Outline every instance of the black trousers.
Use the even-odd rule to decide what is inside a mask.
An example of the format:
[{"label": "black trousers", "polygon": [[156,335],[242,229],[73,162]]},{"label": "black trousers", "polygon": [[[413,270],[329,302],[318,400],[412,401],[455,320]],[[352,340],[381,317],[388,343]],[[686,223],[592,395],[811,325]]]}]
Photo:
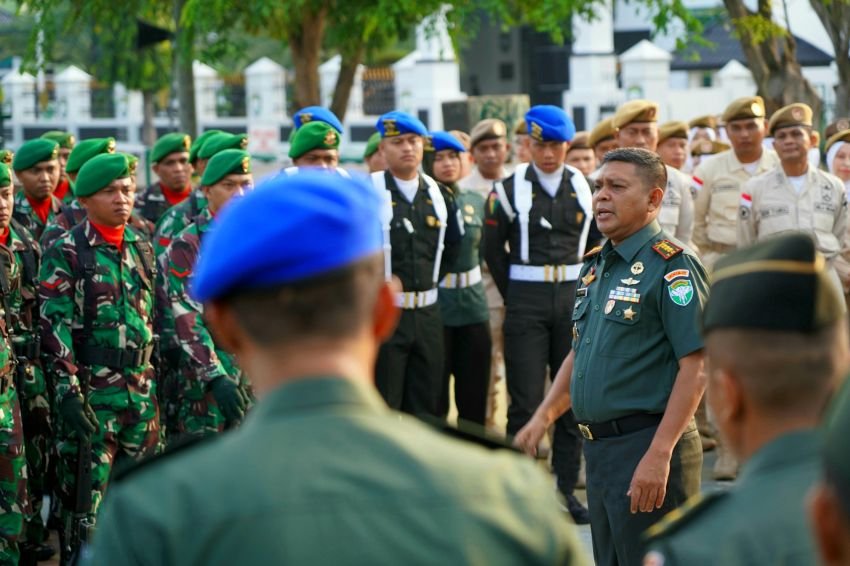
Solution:
[{"label": "black trousers", "polygon": [[[506,314],[503,329],[507,389],[510,399],[508,410],[507,432],[512,435],[519,431],[529,420],[544,398],[547,369],[553,378],[571,349],[572,335],[572,314],[575,298],[576,282],[546,283],[510,281],[506,301]],[[582,440],[572,411],[568,411],[555,424],[552,452],[552,462],[559,489],[564,495],[572,494],[578,478]]]},{"label": "black trousers", "polygon": [[693,420],[675,447],[672,455],[666,496],[662,507],[651,512],[630,514],[630,498],[627,494],[634,472],[650,445],[657,429],[653,426],[625,435],[585,442],[584,449],[587,467],[587,497],[591,523],[594,559],[597,566],[638,566],[642,564],[645,549],[640,536],[667,513],[680,506],[690,497],[699,494],[702,462],[702,448],[696,424]]},{"label": "black trousers", "polygon": [[437,403],[440,392],[444,367],[443,325],[438,305],[435,304],[424,308],[403,310],[396,330],[391,339],[381,346],[377,360],[375,375],[377,388],[391,408],[413,414],[427,414],[437,416]]},{"label": "black trousers", "polygon": [[486,418],[490,373],[492,340],[488,321],[480,323],[461,326],[444,326],[445,366],[438,405],[438,415],[445,416],[449,413],[449,392],[450,376],[454,375],[454,385],[455,401],[460,419],[484,425]]}]

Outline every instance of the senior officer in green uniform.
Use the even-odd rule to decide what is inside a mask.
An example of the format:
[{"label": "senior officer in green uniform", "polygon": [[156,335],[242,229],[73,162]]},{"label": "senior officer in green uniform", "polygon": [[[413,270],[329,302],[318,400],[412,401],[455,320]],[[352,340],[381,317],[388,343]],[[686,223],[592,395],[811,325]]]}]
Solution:
[{"label": "senior officer in green uniform", "polygon": [[[444,437],[417,420],[389,410],[371,385],[378,345],[391,334],[399,313],[394,304],[398,283],[384,281],[379,197],[367,183],[309,170],[293,176],[276,176],[264,186],[227,206],[203,242],[193,285],[195,299],[202,302],[216,334],[248,370],[261,400],[240,429],[141,466],[113,484],[92,549],[90,565],[139,564],[175,565],[192,564],[583,564],[574,529],[560,515],[547,479],[535,465],[504,451],[489,451]],[[245,238],[245,226],[252,226],[252,237]]]},{"label": "senior officer in green uniform", "polygon": [[605,245],[590,252],[581,271],[573,315],[573,349],[560,368],[548,395],[524,429],[517,434],[515,443],[532,453],[545,431],[562,414],[571,407],[585,439],[588,502],[596,563],[601,566],[640,564],[644,551],[640,535],[661,517],[699,492],[702,449],[693,416],[703,393],[702,358],[703,343],[695,322],[707,294],[705,271],[695,255],[670,238],[656,220],[664,198],[667,171],[659,156],[646,150],[631,148],[609,151],[597,180],[593,206],[598,228],[608,239]]},{"label": "senior officer in green uniform", "polygon": [[[526,424],[543,398],[548,369],[553,374],[570,351],[571,317],[577,279],[590,232],[592,197],[587,180],[578,170],[564,164],[569,142],[575,134],[574,123],[560,107],[542,105],[534,107],[525,115],[532,163],[518,165],[513,175],[501,183],[496,183],[488,199],[484,232],[484,257],[506,305],[506,314],[503,328],[507,391],[509,396],[507,432],[513,435]],[[566,498],[568,510],[578,523],[587,523],[587,511],[573,494],[580,467],[581,438],[571,412],[557,420],[553,444],[553,462],[559,489]]]},{"label": "senior officer in green uniform", "polygon": [[708,379],[707,398],[720,433],[743,465],[741,476],[729,491],[694,501],[675,511],[647,532],[651,544],[645,565],[679,565],[816,564],[815,545],[807,524],[805,502],[820,473],[818,426],[828,400],[844,378],[850,357],[846,320],[842,313],[843,299],[830,280],[825,261],[809,235],[797,234],[782,236],[733,253],[717,262],[712,275],[711,295],[702,318]]},{"label": "senior officer in green uniform", "polygon": [[850,562],[850,453],[847,449],[847,439],[850,435],[850,380],[846,379],[843,386],[834,400],[823,426],[823,447],[820,455],[824,471],[821,479],[810,496],[809,512],[812,526],[822,564],[829,566],[847,566]]},{"label": "senior officer in green uniform", "polygon": [[385,256],[385,277],[389,280],[395,275],[403,286],[396,299],[402,313],[398,327],[390,340],[382,346],[376,365],[376,384],[390,407],[414,414],[436,415],[444,368],[443,326],[438,304],[438,284],[457,255],[462,234],[462,225],[453,196],[447,188],[419,171],[424,151],[424,139],[428,132],[420,120],[404,112],[394,111],[379,117],[376,127],[382,135],[380,150],[389,165],[387,171],[371,173],[372,184],[385,201],[382,212]]}]

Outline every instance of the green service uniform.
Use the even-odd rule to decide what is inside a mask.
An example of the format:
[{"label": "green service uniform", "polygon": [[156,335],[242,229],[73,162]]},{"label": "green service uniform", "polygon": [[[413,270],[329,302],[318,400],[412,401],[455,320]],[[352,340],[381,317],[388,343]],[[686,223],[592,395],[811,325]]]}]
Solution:
[{"label": "green service uniform", "polygon": [[610,242],[588,254],[582,268],[573,312],[575,361],[571,381],[572,408],[586,438],[595,437],[584,444],[587,467],[587,494],[593,532],[594,557],[598,565],[639,564],[644,555],[640,535],[661,517],[699,492],[702,454],[698,432],[693,420],[673,451],[664,506],[651,513],[630,514],[630,498],[626,496],[635,469],[649,447],[666,408],[678,371],[680,359],[704,348],[696,323],[707,298],[706,272],[695,254],[666,234],[655,220],[614,247]]},{"label": "green service uniform", "polygon": [[438,405],[438,414],[447,415],[449,407],[449,383],[451,374],[455,379],[454,392],[459,418],[484,425],[486,418],[492,343],[489,324],[489,311],[486,294],[481,274],[481,245],[485,199],[478,193],[460,189],[455,185],[452,190],[464,224],[464,234],[461,240],[457,258],[447,266],[448,273],[440,284],[438,301],[444,326],[445,364],[443,387]]},{"label": "green service uniform", "polygon": [[806,497],[821,475],[818,434],[813,430],[788,433],[761,447],[744,466],[743,472],[730,490],[690,502],[685,508],[674,511],[647,533],[650,551],[646,559],[653,564],[699,566],[706,565],[743,566],[753,564],[815,564],[818,560],[806,509]]},{"label": "green service uniform", "polygon": [[[436,301],[431,304],[400,304],[402,312],[395,334],[381,347],[376,365],[376,385],[391,408],[414,414],[437,414],[437,406],[444,370],[443,324]],[[429,292],[437,294],[433,273],[437,255],[440,224],[424,178],[420,176],[419,187],[410,203],[396,184],[390,171],[383,174],[391,202],[393,215],[390,227],[390,237],[392,260],[392,274],[398,278],[407,297],[424,297]],[[443,184],[439,186],[447,208],[445,243],[438,279],[445,275],[447,266],[453,263],[462,236],[453,195]]]},{"label": "green service uniform", "polygon": [[158,459],[115,481],[106,500],[92,549],[89,565],[146,564],[161,566],[196,564],[208,566],[240,564],[541,564],[585,564],[575,531],[559,511],[547,479],[533,462],[505,451],[490,451],[448,438],[412,418],[390,411],[370,387],[340,378],[317,377],[290,382],[265,395],[240,429]]}]

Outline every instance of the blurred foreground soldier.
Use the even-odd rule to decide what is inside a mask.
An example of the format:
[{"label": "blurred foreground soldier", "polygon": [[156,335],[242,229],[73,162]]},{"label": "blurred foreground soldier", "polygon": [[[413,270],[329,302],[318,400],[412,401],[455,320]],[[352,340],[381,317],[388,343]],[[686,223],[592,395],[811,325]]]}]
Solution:
[{"label": "blurred foreground soldier", "polygon": [[808,151],[815,142],[812,126],[812,109],[805,104],[795,103],[776,111],[769,121],[769,133],[773,138],[780,165],[747,181],[742,190],[737,228],[739,245],[744,246],[791,231],[806,233],[813,237],[820,252],[825,256],[837,290],[844,289],[833,264],[839,254],[850,260],[846,231],[848,223],[847,196],[842,182],[837,178],[810,165],[808,159]]},{"label": "blurred foreground soldier", "polygon": [[[75,194],[86,209],[87,218],[60,238],[44,252],[40,275],[42,349],[45,368],[55,381],[55,401],[61,421],[59,444],[59,486],[66,499],[65,514],[74,492],[77,446],[80,439],[90,439],[92,452],[91,520],[96,514],[116,457],[141,457],[155,448],[158,440],[158,413],[154,372],[150,362],[153,351],[153,254],[150,244],[126,223],[134,206],[127,159],[122,153],[95,156],[82,167],[75,185]],[[88,403],[84,402],[84,389],[88,389]]]},{"label": "blurred foreground soldier", "polygon": [[48,139],[56,142],[59,147],[58,158],[60,169],[60,181],[54,191],[54,196],[64,202],[68,202],[73,198],[73,194],[70,190],[70,181],[66,173],[65,168],[71,153],[75,146],[76,142],[75,136],[68,132],[55,130],[42,134],[41,138]]},{"label": "blurred foreground soldier", "polygon": [[605,155],[610,151],[617,148],[618,144],[615,138],[616,130],[614,126],[613,117],[609,117],[599,122],[591,131],[588,138],[588,144],[593,148],[596,158],[596,167],[594,173],[590,174],[590,178],[595,180],[595,176],[598,171],[598,167],[600,166]]},{"label": "blurred foreground soldier", "polygon": [[657,152],[665,164],[677,170],[682,170],[688,157],[688,123],[679,121],[671,121],[660,125],[658,129],[658,139]]},{"label": "blurred foreground soldier", "polygon": [[192,167],[189,161],[189,152],[191,145],[191,137],[185,134],[174,131],[159,138],[150,153],[150,159],[153,164],[153,171],[160,179],[139,193],[135,200],[136,213],[150,223],[152,230],[167,209],[182,202],[190,195],[192,188],[191,183]]},{"label": "blurred foreground soldier", "polygon": [[[651,550],[644,564],[673,566],[816,564],[814,542],[806,523],[805,500],[820,474],[818,426],[828,400],[846,374],[849,358],[847,325],[841,310],[842,299],[832,284],[824,261],[808,235],[797,234],[779,237],[736,252],[718,261],[713,272],[710,298],[703,313],[702,325],[706,348],[707,398],[722,436],[743,465],[738,481],[727,491],[689,502],[648,531]],[[842,439],[842,453],[847,454],[846,437]]]},{"label": "blurred foreground soldier", "polygon": [[823,426],[823,447],[821,457],[823,468],[823,475],[810,497],[809,506],[809,515],[821,562],[825,566],[850,566],[850,453],[847,449],[847,439],[850,434],[850,381],[845,378],[845,382],[832,404]]},{"label": "blurred foreground soldier", "polygon": [[[390,337],[399,315],[394,303],[398,285],[384,280],[379,197],[368,183],[307,171],[294,176],[280,176],[228,206],[203,242],[193,289],[221,343],[234,353],[249,374],[261,400],[240,429],[141,466],[113,484],[95,540],[90,565],[275,564],[583,564],[574,529],[559,516],[548,481],[534,465],[505,452],[494,452],[446,438],[415,419],[388,410],[373,386],[373,367],[380,342]],[[244,238],[245,225],[254,227],[252,238]]]},{"label": "blurred foreground soldier", "polygon": [[162,307],[170,310],[167,320],[172,321],[174,328],[168,335],[174,337],[174,344],[162,344],[165,349],[179,349],[177,396],[177,434],[189,434],[199,436],[217,433],[239,423],[248,407],[250,388],[233,356],[224,350],[215,342],[203,317],[203,306],[190,297],[188,286],[197,260],[202,238],[206,236],[213,220],[231,200],[253,187],[250,156],[246,151],[229,149],[215,154],[207,164],[201,183],[207,205],[195,220],[175,238],[165,254],[163,280],[168,303]]},{"label": "blurred foreground soldier", "polygon": [[639,565],[645,551],[640,538],[646,528],[699,492],[702,449],[693,416],[703,392],[702,359],[703,343],[695,323],[706,297],[706,274],[694,253],[673,241],[657,222],[666,184],[666,167],[657,155],[644,149],[615,149],[606,155],[594,195],[594,212],[599,229],[609,240],[585,256],[572,314],[573,350],[564,361],[546,397],[527,425],[516,436],[516,444],[532,454],[549,425],[571,408],[584,438],[588,501],[596,564],[600,566]]},{"label": "blurred foreground soldier", "polygon": [[580,171],[583,175],[588,176],[596,169],[596,158],[594,150],[589,144],[589,132],[577,132],[570,144],[566,157],[565,163],[574,167]]},{"label": "blurred foreground soldier", "polygon": [[457,256],[462,235],[462,226],[452,192],[429,176],[418,173],[424,151],[424,141],[427,131],[421,121],[406,113],[395,111],[379,117],[376,127],[382,135],[380,150],[387,162],[388,170],[371,174],[374,187],[385,200],[382,218],[384,224],[385,276],[387,280],[397,277],[403,289],[396,296],[397,305],[402,309],[399,324],[391,338],[382,347],[376,363],[376,385],[390,407],[410,413],[436,415],[444,368],[443,324],[438,304],[438,285]]},{"label": "blurred foreground soldier", "polygon": [[[525,116],[529,131],[532,163],[519,165],[512,176],[495,186],[487,201],[485,227],[484,256],[506,305],[504,332],[507,389],[509,397],[507,433],[512,436],[526,424],[543,398],[548,371],[554,373],[570,352],[571,318],[581,263],[590,232],[592,195],[586,179],[579,171],[563,164],[569,144],[575,133],[574,123],[563,110],[554,106],[533,106]],[[567,500],[569,511],[578,523],[587,523],[587,511],[573,494],[579,471],[581,447],[581,438],[571,411],[557,421],[553,441],[553,464],[559,489]]]},{"label": "blurred foreground soldier", "polygon": [[58,144],[51,140],[39,138],[25,142],[15,154],[12,167],[23,189],[15,195],[13,216],[18,223],[29,231],[36,240],[40,238],[47,224],[54,218],[61,208],[61,201],[53,196],[53,192],[60,179],[60,168],[58,160]]},{"label": "blurred foreground soldier", "polygon": [[386,163],[382,154],[378,151],[381,139],[381,136],[379,132],[375,132],[369,137],[364,153],[364,161],[368,168],[368,172],[371,173],[378,171],[382,171],[386,169]]},{"label": "blurred foreground soldier", "polygon": [[[687,175],[666,164],[667,184],[663,194],[664,199],[657,221],[666,232],[686,244],[690,244],[693,227],[693,199],[691,194],[692,178]],[[620,148],[641,148],[657,153],[658,135],[658,103],[645,100],[633,100],[621,105],[613,119],[613,124],[616,129],[615,138]]]}]

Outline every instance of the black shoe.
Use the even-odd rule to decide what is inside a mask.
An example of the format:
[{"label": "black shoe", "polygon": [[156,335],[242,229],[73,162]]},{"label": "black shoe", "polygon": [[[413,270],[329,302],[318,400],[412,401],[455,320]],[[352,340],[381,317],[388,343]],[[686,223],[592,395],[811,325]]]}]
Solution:
[{"label": "black shoe", "polygon": [[52,558],[56,552],[56,549],[52,545],[45,543],[35,545],[36,558],[40,562],[46,561]]},{"label": "black shoe", "polygon": [[588,509],[573,495],[566,495],[565,498],[566,502],[565,509],[571,516],[576,525],[585,525],[590,523],[590,518]]},{"label": "black shoe", "polygon": [[20,566],[37,564],[37,562],[41,562],[49,560],[56,552],[53,546],[46,544],[42,544],[26,542],[21,544],[19,548],[20,554]]}]

